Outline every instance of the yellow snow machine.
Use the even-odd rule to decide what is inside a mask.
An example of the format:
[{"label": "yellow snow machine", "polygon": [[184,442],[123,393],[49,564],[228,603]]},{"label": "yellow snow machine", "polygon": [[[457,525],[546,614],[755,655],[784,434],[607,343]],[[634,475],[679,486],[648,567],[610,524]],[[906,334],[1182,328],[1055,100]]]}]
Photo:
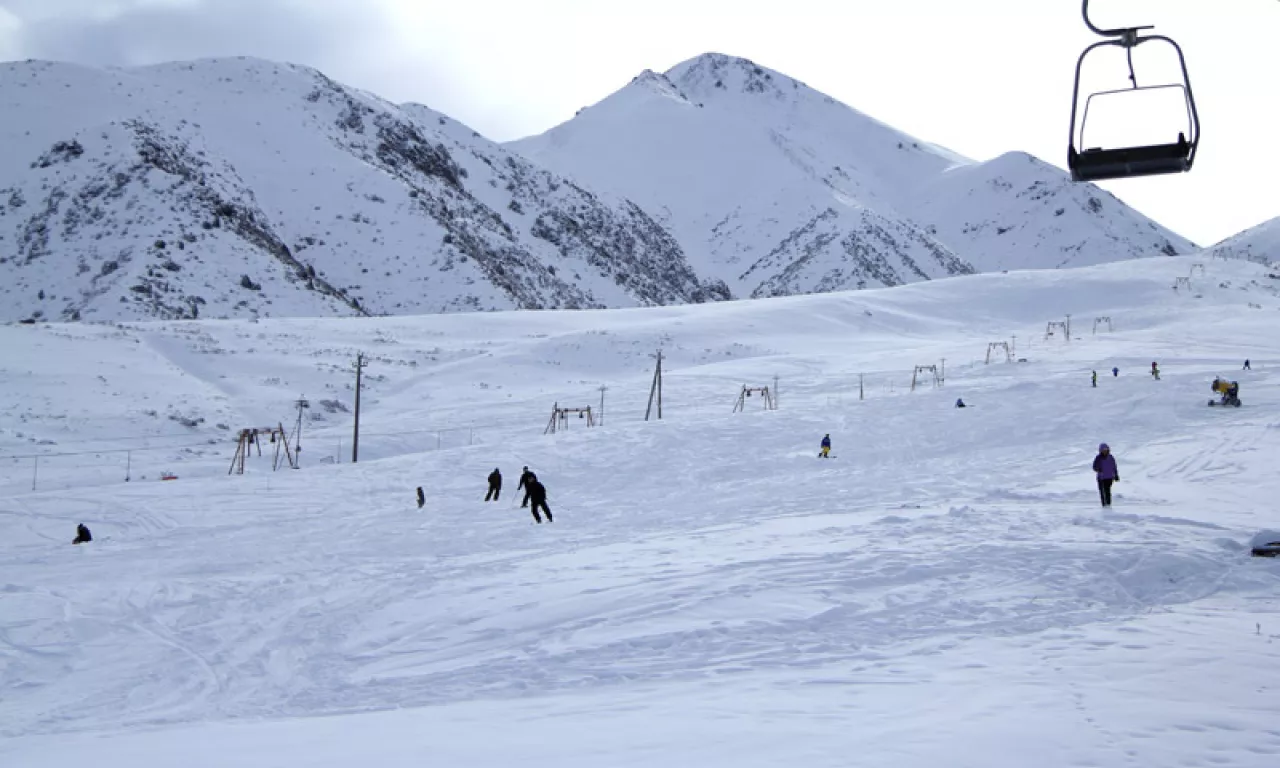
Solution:
[{"label": "yellow snow machine", "polygon": [[1220,395],[1219,401],[1211,400],[1207,401],[1209,406],[1221,405],[1225,407],[1229,406],[1240,407],[1241,402],[1238,396],[1238,382],[1225,380],[1218,377],[1212,382],[1212,391]]}]

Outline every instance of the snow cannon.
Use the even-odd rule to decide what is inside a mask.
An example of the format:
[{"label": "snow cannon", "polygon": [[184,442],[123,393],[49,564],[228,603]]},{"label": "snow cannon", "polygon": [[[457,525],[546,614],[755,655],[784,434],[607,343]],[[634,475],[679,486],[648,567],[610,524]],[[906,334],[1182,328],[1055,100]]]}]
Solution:
[{"label": "snow cannon", "polygon": [[1211,386],[1211,390],[1220,395],[1220,400],[1216,401],[1211,399],[1208,403],[1210,407],[1220,404],[1225,407],[1227,406],[1240,407],[1241,402],[1238,396],[1238,382],[1224,380],[1219,377],[1214,380]]}]

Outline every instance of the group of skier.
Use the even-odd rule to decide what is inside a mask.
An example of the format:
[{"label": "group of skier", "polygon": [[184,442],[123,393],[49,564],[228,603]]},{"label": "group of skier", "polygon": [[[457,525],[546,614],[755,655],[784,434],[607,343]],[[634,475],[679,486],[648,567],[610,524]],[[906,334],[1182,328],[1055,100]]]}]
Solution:
[{"label": "group of skier", "polygon": [[[517,488],[517,492],[523,488],[525,494],[521,504],[522,508],[531,507],[531,511],[536,523],[542,523],[542,519],[539,513],[540,508],[546,516],[548,522],[553,522],[553,516],[546,502],[546,489],[527,465],[522,468],[522,472]],[[485,501],[495,501],[499,499],[502,486],[502,476],[499,468],[495,468],[488,476],[488,491],[485,497]]]}]

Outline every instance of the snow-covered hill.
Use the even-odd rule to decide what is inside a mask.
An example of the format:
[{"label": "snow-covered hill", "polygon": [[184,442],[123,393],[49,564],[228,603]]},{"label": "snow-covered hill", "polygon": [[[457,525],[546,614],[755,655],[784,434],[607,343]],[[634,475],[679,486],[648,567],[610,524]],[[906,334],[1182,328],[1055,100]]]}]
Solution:
[{"label": "snow-covered hill", "polygon": [[[129,768],[505,766],[572,768],[850,766],[1021,768],[1036,760],[1103,768],[1197,765],[1263,768],[1280,753],[1273,671],[1280,632],[1280,562],[1248,557],[1251,539],[1277,524],[1280,282],[1260,263],[1209,261],[1189,292],[1169,290],[1196,256],[1061,269],[972,275],[884,290],[660,308],[362,318],[0,326],[0,614],[0,766]],[[235,429],[289,423],[298,394],[309,396],[300,470],[271,471],[275,445],[264,440],[242,475],[227,476]],[[1122,477],[1112,509],[1100,510],[1090,462],[1101,440],[1114,447]],[[515,482],[525,464],[546,484],[555,523],[538,525],[518,505]],[[354,350],[367,350],[359,464],[325,462],[349,456]],[[594,407],[605,396],[605,423],[544,433],[552,404]],[[643,421],[656,347],[664,349],[663,420]],[[1206,408],[1215,374],[1240,380],[1241,409]],[[733,408],[742,387],[777,384],[778,409]],[[946,380],[910,386],[913,368],[944,361]],[[484,503],[485,477],[497,465],[507,478],[498,503]],[[983,362],[990,341],[1013,342],[1018,362]],[[1073,314],[1071,340],[1044,337],[1045,322]],[[93,543],[69,545],[78,521],[93,529]],[[822,434],[832,434],[836,459],[815,458]]]},{"label": "snow-covered hill", "polygon": [[672,237],[633,202],[598,195],[533,165],[442,115],[415,104],[402,109],[304,68],[252,59],[218,59],[123,70],[32,62],[0,64],[0,311],[2,320],[35,318],[113,320],[126,318],[390,314],[520,308],[572,308],[661,304],[727,298],[724,286],[699,280]]},{"label": "snow-covered hill", "polygon": [[735,294],[759,296],[893,285],[978,271],[1084,265],[1137,257],[1191,252],[1196,247],[1093,185],[1073,185],[1065,173],[1017,152],[980,164],[894,129],[784,75],[741,58],[706,53],[660,74],[647,70],[622,89],[546,133],[507,144],[532,159],[594,188],[614,190],[635,200],[672,229],[695,265],[726,281]]},{"label": "snow-covered hill", "polygon": [[1280,216],[1244,231],[1205,250],[1213,257],[1228,259],[1242,259],[1267,264],[1280,261]]}]

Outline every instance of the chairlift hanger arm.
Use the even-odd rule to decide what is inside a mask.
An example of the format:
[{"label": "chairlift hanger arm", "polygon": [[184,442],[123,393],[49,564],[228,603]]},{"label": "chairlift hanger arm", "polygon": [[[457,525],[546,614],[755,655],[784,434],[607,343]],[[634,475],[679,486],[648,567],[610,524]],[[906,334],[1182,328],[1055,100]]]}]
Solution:
[{"label": "chairlift hanger arm", "polygon": [[1102,29],[1096,26],[1090,19],[1088,13],[1089,0],[1083,0],[1082,13],[1086,26],[1097,35],[1105,37],[1117,37],[1122,39],[1114,44],[1130,47],[1140,41],[1137,37],[1137,31],[1148,29],[1153,29],[1154,25],[1149,25],[1116,29]]}]

